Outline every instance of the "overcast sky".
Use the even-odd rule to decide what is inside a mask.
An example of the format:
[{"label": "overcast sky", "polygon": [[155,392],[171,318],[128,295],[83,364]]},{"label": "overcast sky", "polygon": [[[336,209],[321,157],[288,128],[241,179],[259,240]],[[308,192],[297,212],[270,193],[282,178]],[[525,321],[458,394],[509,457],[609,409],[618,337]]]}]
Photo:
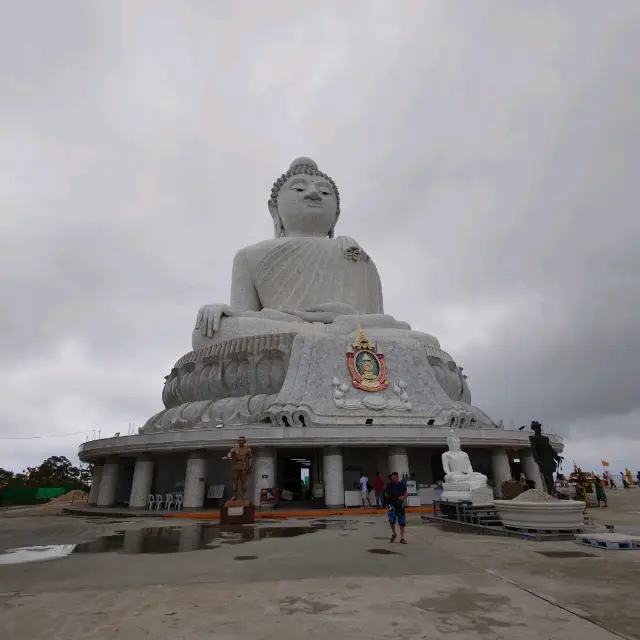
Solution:
[{"label": "overcast sky", "polygon": [[640,468],[640,287],[640,177],[640,4],[637,0],[489,1],[364,1],[308,3],[277,1],[63,1],[7,0],[0,5],[0,284],[0,465],[17,471],[50,455],[65,454],[73,460],[86,435],[25,440],[15,439],[98,430],[106,437],[161,410],[163,378],[189,345],[197,310],[203,303],[228,302],[232,257],[237,249],[273,235],[267,202],[272,182],[300,155],[312,156],[340,188],[342,211],[337,234],[354,236],[379,265],[388,313],[436,336],[468,375],[474,403],[509,428],[536,420],[565,437],[567,457],[590,469],[604,456],[615,471]]}]

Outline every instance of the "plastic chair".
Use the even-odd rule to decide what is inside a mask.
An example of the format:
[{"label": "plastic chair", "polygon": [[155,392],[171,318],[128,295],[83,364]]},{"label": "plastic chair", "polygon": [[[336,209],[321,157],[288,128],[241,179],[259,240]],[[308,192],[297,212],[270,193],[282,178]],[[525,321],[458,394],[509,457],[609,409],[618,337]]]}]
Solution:
[{"label": "plastic chair", "polygon": [[183,495],[182,493],[178,493],[175,497],[176,497],[176,510],[181,510],[182,508],[183,499]]},{"label": "plastic chair", "polygon": [[151,510],[154,506],[155,498],[153,494],[149,494],[148,497],[147,505],[147,509]]},{"label": "plastic chair", "polygon": [[156,510],[160,510],[161,507],[164,503],[163,496],[160,494],[156,494],[155,501],[156,499]]},{"label": "plastic chair", "polygon": [[165,499],[165,507],[167,511],[169,511],[174,502],[174,495],[170,493],[167,493]]}]

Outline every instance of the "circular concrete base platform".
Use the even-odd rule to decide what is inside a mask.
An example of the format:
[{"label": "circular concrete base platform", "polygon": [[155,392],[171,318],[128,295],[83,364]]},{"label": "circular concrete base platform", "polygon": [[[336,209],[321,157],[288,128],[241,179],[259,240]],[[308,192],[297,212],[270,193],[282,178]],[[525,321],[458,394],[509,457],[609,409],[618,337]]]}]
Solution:
[{"label": "circular concrete base platform", "polygon": [[[221,428],[181,430],[108,438],[86,442],[79,448],[80,461],[88,462],[114,455],[129,456],[145,453],[164,453],[187,452],[202,449],[225,449],[234,445],[240,435],[244,435],[253,447],[302,448],[333,446],[358,447],[403,446],[446,448],[448,429],[416,426],[337,426],[291,427],[247,425]],[[513,430],[472,428],[455,430],[461,441],[463,448],[514,449],[525,449],[530,447],[529,432]],[[553,446],[558,452],[563,450],[563,440],[557,436],[549,436]]]}]

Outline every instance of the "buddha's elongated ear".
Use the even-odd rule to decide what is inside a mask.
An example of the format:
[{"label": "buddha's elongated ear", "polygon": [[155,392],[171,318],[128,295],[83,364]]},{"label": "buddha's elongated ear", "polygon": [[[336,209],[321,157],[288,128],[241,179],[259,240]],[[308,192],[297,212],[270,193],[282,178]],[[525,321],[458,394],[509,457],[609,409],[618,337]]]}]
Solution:
[{"label": "buddha's elongated ear", "polygon": [[270,199],[268,203],[268,207],[274,223],[274,237],[276,238],[283,237],[285,234],[284,227],[278,212],[277,205],[274,201]]},{"label": "buddha's elongated ear", "polygon": [[337,211],[336,217],[332,226],[328,233],[328,238],[334,238],[334,231],[338,221],[339,215],[339,210]]}]

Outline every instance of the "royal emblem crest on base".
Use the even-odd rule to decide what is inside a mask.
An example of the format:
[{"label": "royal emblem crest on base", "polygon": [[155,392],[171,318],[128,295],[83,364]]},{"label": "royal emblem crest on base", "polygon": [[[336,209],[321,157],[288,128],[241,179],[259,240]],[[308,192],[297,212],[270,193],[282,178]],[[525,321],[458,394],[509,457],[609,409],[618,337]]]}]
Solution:
[{"label": "royal emblem crest on base", "polygon": [[379,351],[377,344],[373,344],[365,335],[360,327],[356,340],[353,344],[348,346],[347,355],[348,366],[353,382],[353,386],[359,389],[370,392],[380,391],[389,387],[386,378],[386,366],[383,353]]}]

